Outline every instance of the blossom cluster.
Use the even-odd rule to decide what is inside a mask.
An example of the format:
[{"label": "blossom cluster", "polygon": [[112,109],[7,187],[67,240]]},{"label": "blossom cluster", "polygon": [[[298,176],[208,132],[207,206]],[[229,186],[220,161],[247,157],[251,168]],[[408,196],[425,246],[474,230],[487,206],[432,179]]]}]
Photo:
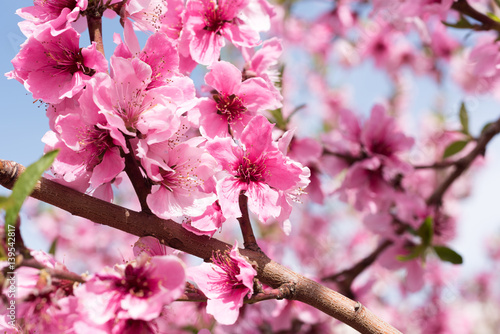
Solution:
[{"label": "blossom cluster", "polygon": [[[52,1],[34,1],[34,6],[20,9],[17,13],[25,20],[20,25],[27,39],[12,62],[14,69],[6,75],[20,82],[37,99],[47,104],[47,115],[51,129],[43,138],[47,151],[58,149],[59,153],[51,169],[52,180],[107,201],[114,199],[113,186],[119,186],[123,181],[143,184],[148,191],[136,193],[144,208],[161,218],[177,220],[194,233],[210,235],[243,215],[239,207],[240,195],[247,196],[250,209],[262,223],[287,222],[291,211],[291,201],[297,200],[308,183],[309,169],[287,156],[287,150],[273,138],[273,124],[263,115],[282,106],[282,96],[271,77],[279,54],[280,42],[275,39],[267,41],[259,52],[248,49],[262,44],[259,32],[269,30],[273,7],[265,1],[164,1]],[[47,303],[43,312],[62,314],[50,305],[68,305],[63,312],[71,312],[78,308],[78,315],[58,326],[80,332],[95,330],[117,333],[128,327],[149,332],[156,326],[153,320],[159,317],[165,305],[180,297],[184,289],[185,277],[183,265],[177,257],[140,255],[129,263],[98,271],[77,288],[37,287],[47,293],[54,304]],[[124,28],[123,38],[114,35],[115,49],[108,61],[104,56],[102,46],[94,41],[87,47],[80,47],[81,32],[91,23],[95,10],[106,16],[119,15]],[[243,265],[230,265],[229,284],[238,286],[240,278],[251,290],[216,305],[227,305],[237,300],[231,311],[219,313],[209,304],[208,311],[224,323],[234,323],[245,296],[251,294],[255,270],[233,249],[231,257]],[[247,65],[242,70],[229,62],[218,60],[226,40],[240,49],[247,59]],[[207,65],[206,94],[198,92],[189,74],[197,64]],[[40,314],[25,327],[29,330],[45,327],[47,320]],[[140,47],[136,29],[149,33],[144,47]],[[195,279],[203,292],[210,279],[200,274]],[[219,255],[220,269],[225,270],[223,264],[230,255]],[[208,293],[210,300],[217,300],[220,292]],[[22,297],[27,305],[33,305],[30,297]],[[20,317],[30,317],[28,310]],[[48,298],[32,291],[39,298]]]},{"label": "blossom cluster", "polygon": [[[450,174],[448,169],[471,151],[475,138],[468,130],[467,112],[462,105],[460,129],[450,130],[436,118],[428,119],[413,132],[399,121],[408,116],[408,91],[404,78],[407,73],[440,81],[450,66],[455,83],[470,94],[494,93],[500,86],[498,40],[490,35],[482,36],[471,46],[463,46],[442,22],[455,18],[452,1],[430,2],[374,1],[369,10],[359,9],[365,2],[342,0],[313,20],[306,20],[289,8],[261,0],[34,0],[34,5],[16,11],[23,20],[19,25],[26,39],[6,76],[23,84],[33,98],[45,103],[50,129],[44,136],[45,151],[60,150],[47,177],[89,195],[176,222],[197,235],[235,240],[237,222],[247,220],[247,208],[258,232],[259,247],[273,259],[286,261],[293,258],[313,279],[325,282],[350,297],[385,308],[390,303],[378,295],[396,285],[402,295],[426,289],[426,278],[431,277],[428,299],[440,320],[429,319],[429,309],[417,306],[417,321],[405,322],[407,311],[391,307],[385,316],[399,327],[434,332],[434,327],[452,328],[457,309],[445,310],[439,299],[448,278],[437,259],[456,263],[458,255],[447,246],[456,234],[457,200],[468,194],[467,179],[459,179],[447,193],[436,196],[436,190]],[[256,269],[239,251],[237,240],[232,248],[213,253],[210,261],[193,267],[187,255],[169,249],[152,237],[141,238],[130,252],[134,237],[115,232],[97,233],[97,227],[61,212],[37,208],[28,202],[41,234],[58,245],[58,253],[72,258],[67,267],[42,251],[31,251],[27,257],[46,267],[47,271],[21,266],[17,271],[23,282],[17,297],[21,330],[57,333],[124,333],[191,332],[211,328],[214,333],[295,332],[332,332],[338,325],[319,311],[291,300],[273,300],[250,306],[244,302],[262,290]],[[346,92],[332,89],[323,67],[333,60],[347,70],[368,61],[375,69],[384,71],[393,83],[394,95],[360,112],[350,105]],[[106,59],[96,19],[113,19],[118,16],[124,32],[113,36],[114,50]],[[365,257],[369,247],[378,250],[369,268],[353,274],[348,265]],[[299,76],[294,57],[305,51],[311,54],[314,70]],[[346,215],[362,224],[340,224],[336,199],[353,209]],[[207,303],[172,303],[188,299],[192,290]],[[0,316],[0,329],[17,333]],[[91,45],[83,45],[81,36],[88,29]],[[91,266],[82,265],[89,253],[95,260]],[[309,115],[319,116],[319,127],[310,120]],[[304,107],[295,102],[310,94]],[[489,284],[496,276],[477,278]],[[321,129],[321,134],[312,134],[308,127]],[[278,242],[289,245],[289,253]],[[404,275],[389,274],[399,269]]]}]

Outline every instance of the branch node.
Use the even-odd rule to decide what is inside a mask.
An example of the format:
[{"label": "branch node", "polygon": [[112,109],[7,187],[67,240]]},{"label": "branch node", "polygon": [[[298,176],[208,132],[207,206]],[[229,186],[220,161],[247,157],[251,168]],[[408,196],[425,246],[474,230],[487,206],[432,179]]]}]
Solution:
[{"label": "branch node", "polygon": [[357,313],[359,313],[363,306],[359,301],[357,301],[354,307],[354,311]]},{"label": "branch node", "polygon": [[279,288],[279,293],[276,299],[280,300],[285,299],[293,299],[295,298],[296,290],[296,284],[293,282],[283,283]]}]

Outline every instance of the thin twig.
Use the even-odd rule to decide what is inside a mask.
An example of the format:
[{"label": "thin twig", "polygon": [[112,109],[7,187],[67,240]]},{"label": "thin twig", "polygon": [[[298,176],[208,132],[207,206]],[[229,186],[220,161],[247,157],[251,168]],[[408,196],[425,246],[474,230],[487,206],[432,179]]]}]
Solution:
[{"label": "thin twig", "polygon": [[252,229],[251,222],[249,217],[248,208],[248,198],[242,191],[239,196],[239,204],[240,210],[242,214],[242,217],[238,218],[243,237],[245,249],[249,249],[255,251],[261,251],[258,245]]},{"label": "thin twig", "polygon": [[322,154],[325,155],[331,155],[339,158],[344,160],[350,165],[354,164],[356,162],[364,159],[365,157],[361,155],[362,156],[355,157],[357,156],[353,156],[343,153],[333,152],[324,148]]},{"label": "thin twig", "polygon": [[129,139],[127,137],[126,141],[129,152],[128,154],[124,154],[125,162],[125,171],[131,182],[133,186],[139,200],[141,207],[141,211],[148,213],[152,213],[147,203],[147,197],[151,191],[151,186],[147,178],[145,178],[141,172],[140,167],[133,153],[133,148],[131,144]]},{"label": "thin twig", "polygon": [[452,4],[451,8],[482,23],[481,25],[474,25],[474,30],[495,30],[500,33],[500,23],[494,20],[488,16],[479,12],[472,7],[466,0],[458,0]]},{"label": "thin twig", "polygon": [[353,281],[367,268],[372,265],[381,253],[391,245],[393,244],[393,241],[387,239],[382,242],[379,245],[373,252],[350,268],[329,276],[322,278],[322,281],[332,281],[336,282],[339,287],[341,292],[345,295],[350,298],[355,298],[354,294],[351,288]]},{"label": "thin twig", "polygon": [[495,122],[490,124],[477,140],[477,144],[471,152],[459,160],[455,164],[455,168],[434,191],[429,197],[426,202],[428,206],[439,206],[445,193],[457,178],[462,175],[479,155],[484,155],[487,145],[492,138],[500,132],[500,118]]},{"label": "thin twig", "polygon": [[49,274],[52,277],[60,279],[67,280],[75,282],[84,283],[85,279],[81,276],[75,273],[67,271],[59,270],[47,267],[42,264],[32,257],[31,259],[23,259],[21,263],[17,267],[28,267],[43,270]]},{"label": "thin twig", "polygon": [[426,165],[414,165],[413,168],[416,169],[442,169],[454,166],[455,165],[459,162],[458,161],[448,160],[444,161],[436,162],[435,163]]}]

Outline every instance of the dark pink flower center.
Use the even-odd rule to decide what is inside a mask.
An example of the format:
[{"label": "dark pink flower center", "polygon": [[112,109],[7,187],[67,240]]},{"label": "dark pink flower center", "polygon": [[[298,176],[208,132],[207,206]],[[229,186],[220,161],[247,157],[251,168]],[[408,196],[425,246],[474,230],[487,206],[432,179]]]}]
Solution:
[{"label": "dark pink flower center", "polygon": [[180,166],[181,168],[175,165],[170,167],[175,171],[168,171],[161,169],[160,173],[163,179],[161,182],[161,184],[170,191],[173,192],[175,188],[181,188],[185,190],[191,191],[196,189],[203,183],[198,177],[196,173],[196,166],[191,166],[188,161],[186,165]]},{"label": "dark pink flower center", "polygon": [[123,293],[128,293],[141,298],[143,297],[146,298],[150,297],[153,293],[152,289],[155,287],[151,285],[151,280],[148,280],[148,276],[146,270],[142,267],[134,267],[130,264],[125,267],[124,277],[116,279],[114,283],[115,287]]},{"label": "dark pink flower center", "polygon": [[247,109],[240,98],[234,94],[229,95],[225,94],[216,94],[212,96],[217,104],[217,114],[225,116],[227,120],[230,124],[234,121],[241,120],[243,115],[247,110]]},{"label": "dark pink flower center", "polygon": [[230,257],[227,251],[223,253],[218,251],[212,255],[212,262],[221,269],[224,273],[224,278],[225,284],[230,285],[232,289],[245,288],[245,286],[236,276],[240,274],[240,269],[238,266],[237,262]]},{"label": "dark pink flower center", "polygon": [[387,156],[391,156],[394,152],[393,146],[389,143],[385,141],[381,140],[377,141],[373,141],[369,143],[369,149],[371,153],[376,154]]},{"label": "dark pink flower center", "polygon": [[46,8],[48,11],[60,14],[64,8],[74,9],[76,6],[76,0],[35,0],[33,5]]},{"label": "dark pink flower center", "polygon": [[225,24],[232,21],[226,19],[225,11],[220,7],[219,8],[215,1],[211,1],[203,14],[203,20],[205,25],[204,29],[216,33],[220,34],[220,30],[224,27]]},{"label": "dark pink flower center", "polygon": [[61,40],[59,43],[55,43],[55,47],[47,47],[47,51],[45,51],[45,55],[49,58],[48,65],[49,66],[59,71],[59,73],[55,73],[54,75],[61,73],[69,73],[73,75],[78,72],[91,76],[95,74],[95,70],[85,66],[83,56],[80,49],[76,50],[63,44]]},{"label": "dark pink flower center", "polygon": [[255,182],[259,182],[264,181],[267,173],[266,168],[264,161],[258,162],[252,162],[247,156],[243,156],[240,161],[237,167],[236,172],[236,177],[242,181],[246,183]]},{"label": "dark pink flower center", "polygon": [[113,147],[113,141],[107,130],[101,129],[96,126],[87,126],[80,128],[78,135],[78,140],[80,147],[79,153],[85,153],[89,154],[88,165],[92,168],[99,163],[100,163],[105,152]]}]

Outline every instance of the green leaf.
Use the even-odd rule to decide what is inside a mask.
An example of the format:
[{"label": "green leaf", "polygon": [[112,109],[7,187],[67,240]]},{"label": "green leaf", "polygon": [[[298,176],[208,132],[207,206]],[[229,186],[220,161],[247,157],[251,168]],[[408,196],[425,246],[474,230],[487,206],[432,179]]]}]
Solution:
[{"label": "green leaf", "polygon": [[42,156],[39,160],[27,167],[25,171],[20,175],[13,187],[9,200],[12,203],[6,208],[5,223],[6,232],[9,225],[15,225],[16,220],[22,205],[25,200],[31,193],[37,182],[41,177],[44,171],[50,167],[58,152],[58,150],[54,150]]},{"label": "green leaf", "polygon": [[55,255],[56,249],[57,247],[58,237],[56,237],[51,244],[49,249],[48,254]]},{"label": "green leaf", "polygon": [[443,159],[447,158],[460,152],[469,142],[469,140],[460,140],[453,142],[449,145],[446,148],[443,154]]},{"label": "green leaf", "polygon": [[433,218],[431,217],[427,217],[418,229],[417,231],[417,235],[421,238],[422,242],[422,246],[426,248],[432,244],[433,234],[434,230],[433,229]]},{"label": "green leaf", "polygon": [[11,204],[11,199],[9,197],[1,196],[0,197],[0,209],[7,209]]},{"label": "green leaf", "polygon": [[500,22],[500,18],[499,18],[493,13],[489,12],[485,14],[487,15],[487,16],[493,20],[497,22]]},{"label": "green leaf", "polygon": [[462,132],[467,135],[470,135],[469,130],[469,119],[467,110],[464,103],[462,101],[459,114],[460,122],[462,126]]},{"label": "green leaf", "polygon": [[287,125],[287,123],[282,114],[282,110],[280,107],[279,109],[271,110],[270,112],[273,118],[272,122],[273,121],[276,124],[277,128],[282,129],[280,130],[286,131]]},{"label": "green leaf", "polygon": [[438,245],[434,245],[436,246],[433,246],[434,250],[440,259],[443,261],[449,262],[453,264],[462,264],[463,260],[462,256],[453,250],[445,246]]},{"label": "green leaf", "polygon": [[416,245],[411,251],[409,254],[405,255],[398,255],[396,258],[400,261],[408,261],[416,258],[420,256],[421,257],[423,256],[427,247],[424,247],[421,243],[420,245]]}]

